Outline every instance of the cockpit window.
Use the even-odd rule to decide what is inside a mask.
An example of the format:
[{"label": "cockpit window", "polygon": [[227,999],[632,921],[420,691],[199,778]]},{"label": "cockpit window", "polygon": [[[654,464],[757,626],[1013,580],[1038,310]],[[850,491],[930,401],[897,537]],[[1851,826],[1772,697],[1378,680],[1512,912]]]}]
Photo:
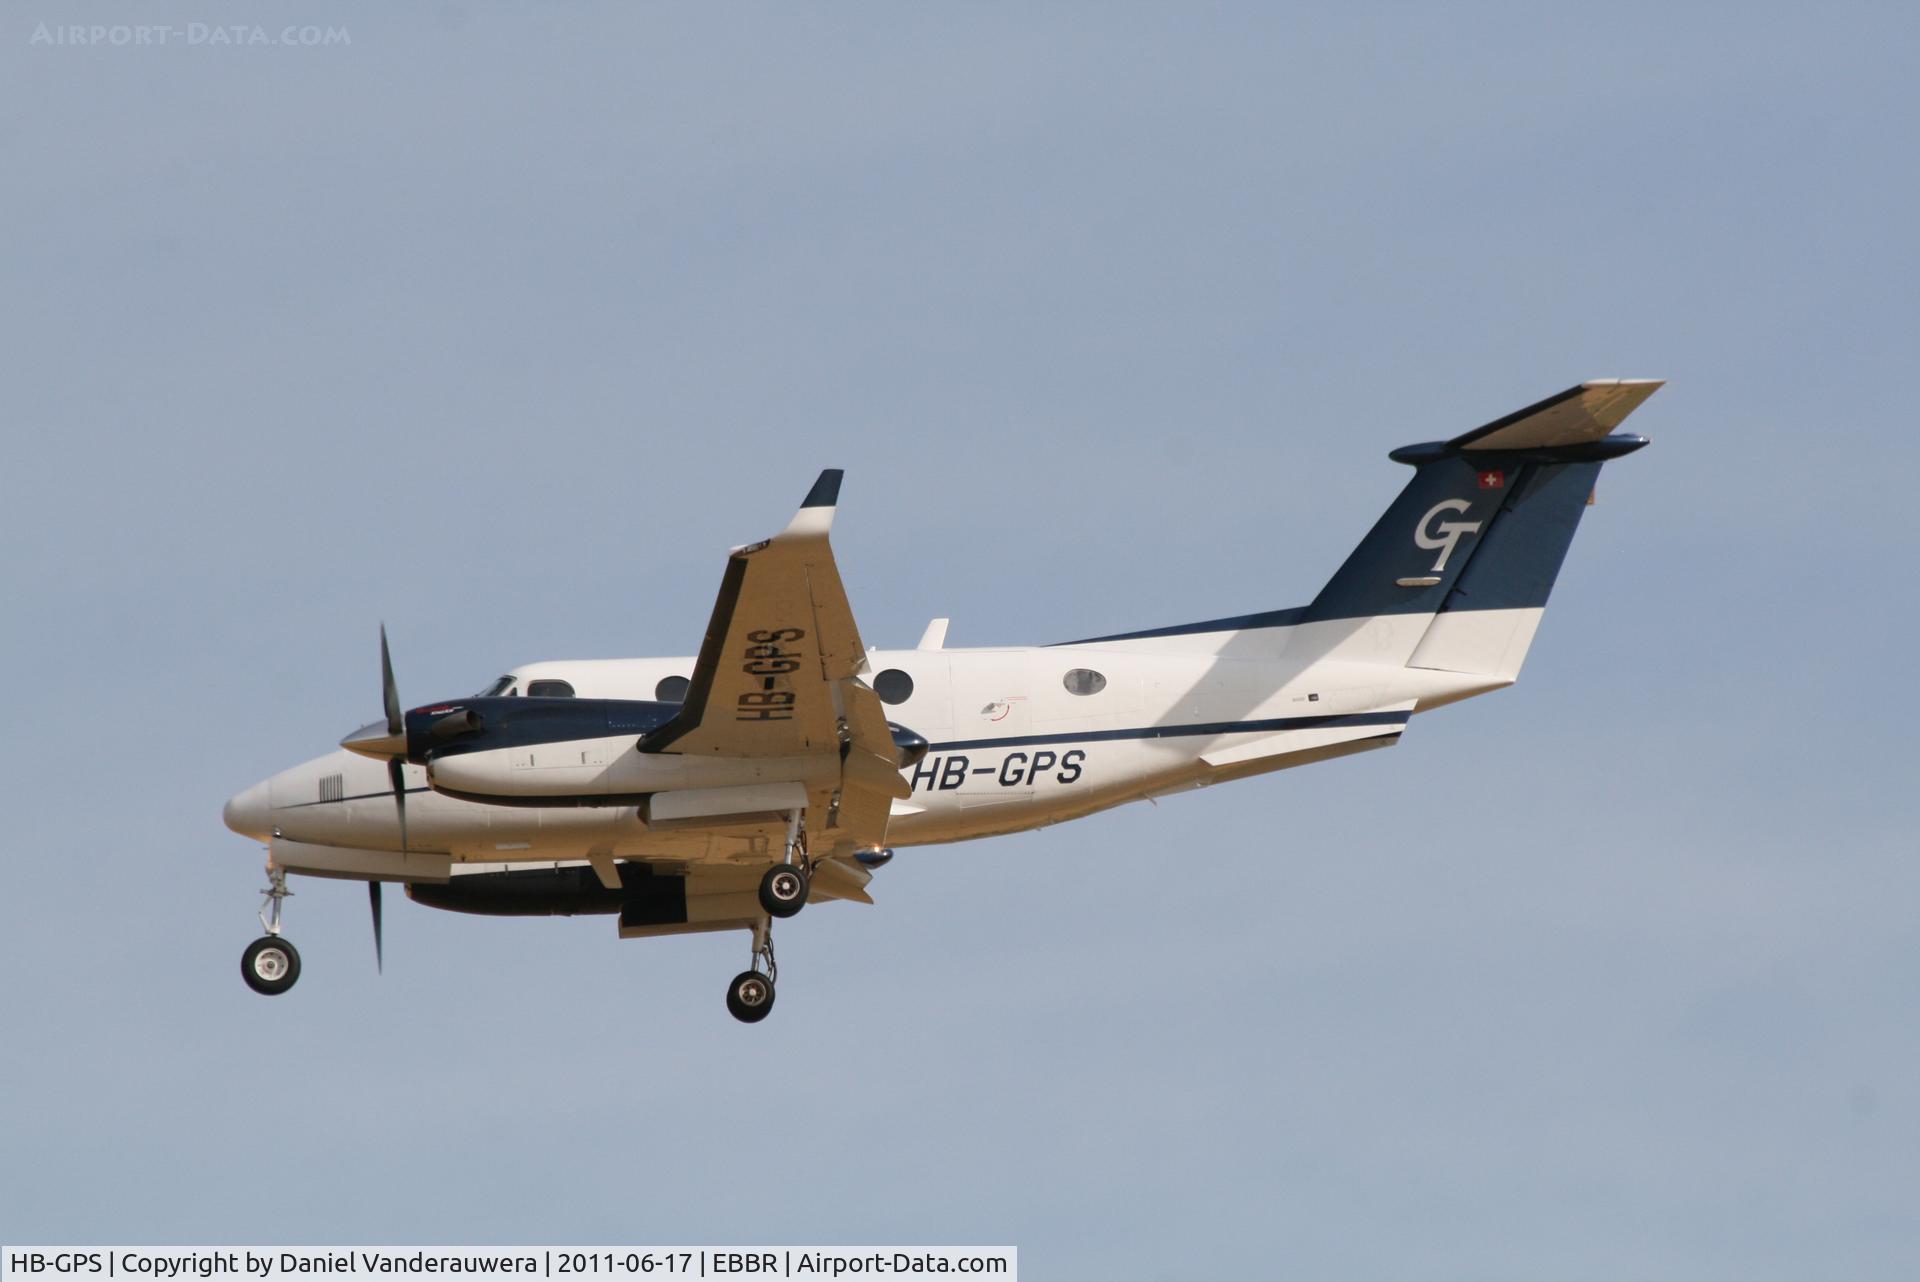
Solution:
[{"label": "cockpit window", "polygon": [[559,679],[544,679],[531,681],[526,689],[528,697],[571,698],[575,696],[575,689],[569,682]]},{"label": "cockpit window", "polygon": [[657,702],[684,703],[690,688],[690,681],[686,676],[671,675],[662,679],[656,686],[655,694]]},{"label": "cockpit window", "polygon": [[495,697],[505,695],[513,685],[515,679],[510,675],[505,675],[498,678],[485,689],[477,697]]}]

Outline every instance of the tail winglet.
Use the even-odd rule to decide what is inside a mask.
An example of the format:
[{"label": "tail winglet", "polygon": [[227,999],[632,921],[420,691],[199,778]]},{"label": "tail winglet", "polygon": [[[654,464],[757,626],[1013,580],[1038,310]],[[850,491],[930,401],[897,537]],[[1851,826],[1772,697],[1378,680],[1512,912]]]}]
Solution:
[{"label": "tail winglet", "polygon": [[803,501],[801,506],[781,537],[825,537],[831,528],[843,477],[843,469],[827,469],[822,471]]}]

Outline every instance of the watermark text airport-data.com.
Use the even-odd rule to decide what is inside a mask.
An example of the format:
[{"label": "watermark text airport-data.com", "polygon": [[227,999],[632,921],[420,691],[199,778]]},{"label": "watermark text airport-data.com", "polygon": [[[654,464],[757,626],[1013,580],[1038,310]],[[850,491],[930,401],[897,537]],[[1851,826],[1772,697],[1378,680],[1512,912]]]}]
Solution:
[{"label": "watermark text airport-data.com", "polygon": [[252,24],[221,24],[196,21],[170,25],[114,23],[69,24],[36,22],[27,38],[28,45],[47,48],[136,47],[211,48],[264,47],[318,48],[352,45],[349,28],[295,23],[275,28]]}]

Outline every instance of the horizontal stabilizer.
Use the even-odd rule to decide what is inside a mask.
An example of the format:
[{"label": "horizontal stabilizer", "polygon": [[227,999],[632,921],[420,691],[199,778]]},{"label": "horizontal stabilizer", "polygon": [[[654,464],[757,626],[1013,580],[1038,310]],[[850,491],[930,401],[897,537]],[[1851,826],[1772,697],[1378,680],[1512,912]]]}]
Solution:
[{"label": "horizontal stabilizer", "polygon": [[1601,440],[1615,430],[1633,410],[1664,385],[1664,380],[1612,380],[1588,381],[1450,440],[1447,444],[1457,450],[1532,450],[1584,444]]}]

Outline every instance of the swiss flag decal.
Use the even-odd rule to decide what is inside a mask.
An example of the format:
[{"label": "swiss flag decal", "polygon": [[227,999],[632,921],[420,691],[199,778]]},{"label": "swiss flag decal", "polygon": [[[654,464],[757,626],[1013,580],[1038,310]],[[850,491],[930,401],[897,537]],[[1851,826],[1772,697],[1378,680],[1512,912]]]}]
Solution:
[{"label": "swiss flag decal", "polygon": [[1500,489],[1504,487],[1504,472],[1498,469],[1481,471],[1478,475],[1478,484],[1480,489],[1485,490]]}]

